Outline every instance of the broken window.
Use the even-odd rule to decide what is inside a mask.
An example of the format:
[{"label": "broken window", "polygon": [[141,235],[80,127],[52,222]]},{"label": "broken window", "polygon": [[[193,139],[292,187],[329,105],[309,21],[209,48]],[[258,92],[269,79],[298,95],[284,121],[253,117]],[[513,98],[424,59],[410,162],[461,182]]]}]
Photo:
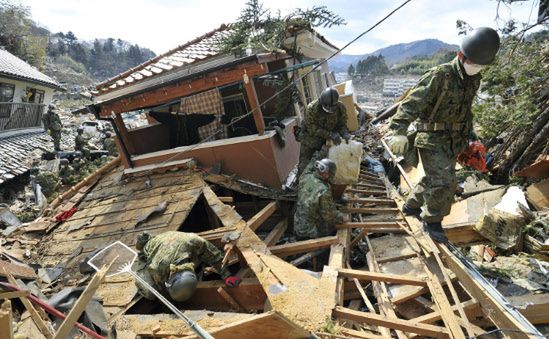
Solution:
[{"label": "broken window", "polygon": [[0,103],[3,103],[12,102],[13,100],[15,89],[15,85],[11,84],[4,83],[0,83]]},{"label": "broken window", "polygon": [[44,97],[45,93],[43,90],[39,90],[34,88],[31,88],[27,87],[26,92],[27,102],[32,103],[42,104],[44,101]]}]

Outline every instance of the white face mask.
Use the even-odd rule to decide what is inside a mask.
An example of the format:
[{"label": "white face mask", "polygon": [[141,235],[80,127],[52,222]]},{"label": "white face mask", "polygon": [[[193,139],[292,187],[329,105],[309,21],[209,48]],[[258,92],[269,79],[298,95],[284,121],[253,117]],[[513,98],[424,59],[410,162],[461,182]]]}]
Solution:
[{"label": "white face mask", "polygon": [[464,63],[463,62],[463,66],[465,71],[467,75],[472,76],[478,74],[484,67],[483,65]]}]

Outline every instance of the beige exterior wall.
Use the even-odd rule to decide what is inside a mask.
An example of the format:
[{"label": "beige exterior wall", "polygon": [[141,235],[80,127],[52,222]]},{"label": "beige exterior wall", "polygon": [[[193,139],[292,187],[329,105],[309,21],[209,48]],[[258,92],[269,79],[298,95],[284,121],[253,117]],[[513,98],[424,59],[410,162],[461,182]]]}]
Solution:
[{"label": "beige exterior wall", "polygon": [[15,91],[13,101],[15,103],[19,103],[23,101],[21,99],[27,88],[32,88],[44,91],[44,99],[43,104],[46,105],[50,104],[53,98],[54,89],[39,85],[34,83],[17,80],[10,79],[8,78],[0,77],[0,83],[15,84]]}]

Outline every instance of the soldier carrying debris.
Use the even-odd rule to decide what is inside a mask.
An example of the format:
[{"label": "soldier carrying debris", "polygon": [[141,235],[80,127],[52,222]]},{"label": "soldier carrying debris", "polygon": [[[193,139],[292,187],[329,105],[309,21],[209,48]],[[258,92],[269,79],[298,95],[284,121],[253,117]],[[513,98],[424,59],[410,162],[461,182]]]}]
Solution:
[{"label": "soldier carrying debris", "polygon": [[481,80],[480,70],[494,60],[500,45],[499,35],[494,29],[483,27],[477,29],[464,39],[456,58],[452,61],[429,70],[401,103],[389,126],[395,132],[389,144],[395,154],[403,154],[407,151],[409,143],[408,126],[415,122],[417,134],[413,143],[421,160],[425,174],[409,195],[403,209],[404,214],[422,216],[425,230],[437,241],[444,242],[448,241],[440,224],[445,216],[449,214],[457,184],[455,169],[457,155],[464,151],[468,145],[470,139],[474,137],[471,107]]},{"label": "soldier carrying debris", "polygon": [[335,225],[344,221],[344,216],[337,209],[332,197],[331,188],[330,184],[334,177],[336,172],[336,164],[328,158],[313,162],[314,171],[310,172],[306,171],[300,178],[297,204],[294,219],[294,231],[298,239],[311,239],[331,235],[335,230]]},{"label": "soldier carrying debris", "polygon": [[116,156],[117,154],[115,143],[110,132],[106,132],[103,141],[103,149],[107,151],[108,151],[110,156]]},{"label": "soldier carrying debris", "polygon": [[[197,286],[197,276],[196,272],[202,264],[211,265],[224,280],[227,287],[237,287],[241,281],[240,277],[231,276],[229,271],[221,264],[225,254],[208,241],[195,234],[173,231],[169,231],[152,237],[146,232],[139,234],[135,248],[141,252],[139,258],[142,266],[138,269],[137,274],[160,292],[168,295],[175,301],[181,302],[191,298]],[[140,292],[146,299],[154,300],[155,296],[143,286],[136,282]]]},{"label": "soldier carrying debris", "polygon": [[82,127],[78,127],[77,130],[77,134],[75,138],[75,145],[74,147],[75,151],[79,151],[84,153],[84,151],[86,144],[86,140],[83,135],[83,131],[84,131]]},{"label": "soldier carrying debris", "polygon": [[320,98],[310,103],[306,109],[302,130],[300,136],[301,141],[298,171],[298,177],[302,172],[310,161],[313,154],[317,151],[330,139],[336,145],[341,143],[342,138],[348,141],[350,137],[347,127],[347,115],[345,107],[339,101],[339,95],[336,89],[329,87],[322,92]]},{"label": "soldier carrying debris", "polygon": [[62,125],[60,118],[56,111],[56,107],[54,104],[50,104],[46,113],[42,117],[44,128],[47,132],[53,139],[54,145],[54,151],[61,151],[60,145]]}]

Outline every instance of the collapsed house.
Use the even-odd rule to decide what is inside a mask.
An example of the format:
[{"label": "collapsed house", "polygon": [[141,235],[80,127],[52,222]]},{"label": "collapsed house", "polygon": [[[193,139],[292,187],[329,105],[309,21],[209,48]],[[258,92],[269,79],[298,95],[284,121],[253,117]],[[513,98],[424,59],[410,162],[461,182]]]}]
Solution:
[{"label": "collapsed house", "polygon": [[[305,74],[337,49],[315,32],[303,30],[288,38],[297,41],[304,59],[298,60],[283,53],[265,53],[240,56],[218,54],[214,41],[231,30],[226,26],[222,27],[153,59],[97,86],[97,103],[89,108],[100,118],[113,122],[120,156],[57,198],[50,206],[49,214],[18,230],[6,242],[12,245],[5,251],[13,261],[0,261],[0,274],[31,281],[24,289],[41,282],[37,289],[56,295],[71,295],[81,285],[86,289],[79,299],[73,298],[68,319],[54,331],[49,325],[51,319],[37,312],[29,301],[24,304],[29,313],[24,314],[16,333],[33,338],[67,337],[82,312],[95,330],[118,338],[157,337],[195,337],[190,329],[158,304],[141,299],[130,274],[99,278],[83,264],[97,251],[118,240],[133,248],[138,234],[146,230],[154,235],[167,231],[195,232],[222,248],[224,235],[230,234],[229,268],[243,280],[238,288],[227,289],[221,280],[206,278],[200,281],[193,297],[177,306],[216,338],[305,338],[310,336],[363,338],[410,337],[476,337],[492,330],[504,329],[510,337],[535,337],[539,332],[494,289],[454,247],[433,243],[414,218],[403,217],[391,185],[382,171],[362,165],[358,183],[346,188],[347,206],[342,210],[353,218],[337,227],[337,235],[304,241],[290,241],[294,193],[281,189],[298,161],[299,144],[292,133],[304,109],[294,100],[286,106],[287,112],[277,113],[280,103],[268,100],[276,91],[266,80],[287,80],[290,73]],[[297,86],[303,103],[312,102],[326,86],[336,85],[325,63],[319,69],[305,76]],[[453,244],[469,244],[483,240],[467,225],[446,230]],[[352,101],[348,106],[350,129],[357,130],[358,118]],[[18,258],[41,265],[37,275],[31,267],[20,265]],[[340,91],[353,99],[348,85],[339,85]],[[329,256],[325,265],[316,265],[323,252]],[[32,246],[35,254],[30,260],[23,254]],[[363,261],[353,259],[356,252],[367,253]],[[306,263],[309,270],[299,269]]]}]

